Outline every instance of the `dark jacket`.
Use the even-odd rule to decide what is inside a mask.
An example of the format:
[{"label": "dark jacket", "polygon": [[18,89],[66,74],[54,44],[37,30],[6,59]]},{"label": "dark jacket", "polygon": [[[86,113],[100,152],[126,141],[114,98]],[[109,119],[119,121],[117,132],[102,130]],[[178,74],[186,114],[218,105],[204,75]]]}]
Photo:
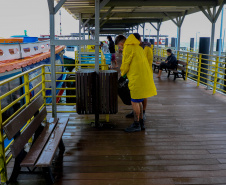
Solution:
[{"label": "dark jacket", "polygon": [[109,40],[109,49],[110,53],[115,53],[115,45],[112,39],[110,42]]},{"label": "dark jacket", "polygon": [[174,54],[171,54],[171,56],[168,56],[166,60],[167,61],[168,61],[167,65],[168,64],[170,68],[175,68],[177,65],[177,59]]}]

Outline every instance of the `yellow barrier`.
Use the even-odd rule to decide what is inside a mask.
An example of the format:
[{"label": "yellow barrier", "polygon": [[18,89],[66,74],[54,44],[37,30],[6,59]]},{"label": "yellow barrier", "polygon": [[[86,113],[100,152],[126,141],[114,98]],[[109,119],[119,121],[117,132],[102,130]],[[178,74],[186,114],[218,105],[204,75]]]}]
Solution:
[{"label": "yellow barrier", "polygon": [[[215,55],[209,55],[192,52],[184,51],[174,51],[177,57],[177,59],[186,62],[187,66],[186,67],[186,81],[188,78],[190,79],[197,82],[197,86],[202,85],[213,88],[212,89],[214,95],[217,91],[221,92],[226,93],[226,57],[219,57]],[[156,55],[166,57],[166,50],[169,48],[154,48],[154,55]]]},{"label": "yellow barrier", "polygon": [[[10,145],[15,141],[7,141],[10,143],[6,146],[4,146],[5,140],[6,140],[6,136],[3,131],[3,126],[29,104],[33,99],[43,92],[43,97],[45,97],[44,91],[45,87],[45,77],[44,79],[45,71],[45,67],[43,66],[38,66],[40,67],[33,68],[33,69],[10,78],[1,82],[0,83],[0,88],[4,85],[5,85],[13,81],[18,79],[23,78],[24,82],[20,85],[10,90],[4,94],[0,94],[0,130],[1,128],[0,137],[0,162],[1,182],[4,183],[7,181],[7,170],[6,165],[8,164],[12,157],[13,156],[9,154]],[[22,94],[10,103],[2,107],[2,102],[9,97],[21,89],[24,89]],[[41,74],[33,78],[30,77],[30,73],[41,68],[42,70]],[[32,88],[29,87],[29,83],[35,80],[39,80],[38,79],[40,76],[42,80],[37,82],[37,85],[36,85]],[[8,115],[7,111],[11,109],[15,109],[12,107],[17,104],[21,105],[20,106],[20,107],[12,113]],[[40,87],[41,86],[42,86],[41,90],[38,91],[31,99],[30,94],[30,93],[34,91]],[[26,127],[29,123],[29,120],[25,125],[21,131],[22,132]],[[3,114],[7,112],[6,116],[3,121]]]},{"label": "yellow barrier", "polygon": [[[50,64],[45,64],[47,65],[42,65],[20,74],[12,77],[6,80],[0,81],[0,89],[4,85],[8,84],[13,81],[18,79],[23,78],[24,82],[18,86],[10,90],[4,94],[0,94],[0,127],[1,131],[0,136],[0,164],[1,182],[3,183],[7,182],[7,170],[6,166],[12,158],[12,155],[10,155],[10,145],[15,141],[9,141],[9,144],[6,146],[4,146],[4,141],[6,141],[6,136],[3,132],[3,126],[16,115],[33,101],[37,96],[39,96],[41,93],[44,99],[44,103],[42,107],[47,106],[51,106],[51,103],[46,103],[46,98],[52,98],[52,96],[47,96],[46,93],[47,89],[51,91],[52,88],[46,87],[46,83],[51,82],[51,81],[46,79],[46,75],[50,75],[51,73],[46,71],[45,68],[46,66],[50,66]],[[61,66],[65,67],[68,66],[74,66],[76,71],[82,68],[94,68],[96,64],[79,64],[78,52],[75,52],[75,64],[58,64],[54,65],[57,67]],[[12,101],[3,107],[2,106],[2,101],[3,101],[17,91],[22,90],[23,88],[23,93],[20,93],[16,99]],[[106,60],[104,54],[100,50],[101,58],[100,70],[108,70],[108,65],[106,64]],[[3,121],[3,116],[8,110],[13,108],[16,104],[20,104],[20,107],[7,117]],[[56,105],[67,106],[75,106],[77,103],[64,103],[60,102]],[[73,95],[67,96],[68,95],[57,95],[56,98],[74,98],[77,96]],[[31,77],[30,73],[37,70],[39,70],[42,72],[40,74],[34,77]],[[76,74],[73,72],[56,72],[56,74],[60,74],[69,75]],[[61,87],[56,90],[76,90],[76,88],[70,88]],[[56,82],[74,82],[77,80],[56,80]],[[36,80],[36,85],[31,88],[28,84],[33,81]],[[58,111],[58,113],[74,113],[77,111]],[[21,132],[25,129],[29,122],[27,122]],[[107,115],[105,120],[109,121],[109,115]],[[90,59],[95,58],[95,56],[91,56],[87,58]],[[31,97],[31,92],[35,92],[33,97]],[[88,50],[86,47],[85,51],[92,52],[92,50]],[[33,140],[28,140],[31,142]],[[52,111],[47,111],[50,112]]]}]

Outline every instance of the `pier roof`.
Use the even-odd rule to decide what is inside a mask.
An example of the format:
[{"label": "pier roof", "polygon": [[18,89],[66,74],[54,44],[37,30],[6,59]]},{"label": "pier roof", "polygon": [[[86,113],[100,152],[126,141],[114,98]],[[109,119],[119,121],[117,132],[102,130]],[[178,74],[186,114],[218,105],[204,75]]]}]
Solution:
[{"label": "pier roof", "polygon": [[[151,0],[102,0],[100,6],[101,9],[100,14],[100,22],[101,28],[129,28],[133,26],[147,22],[161,22],[180,17],[185,14],[191,14],[200,11],[200,7],[209,7],[216,6],[220,5],[223,0],[171,0],[173,1],[165,0],[157,0],[159,1]],[[64,4],[64,8],[77,19],[81,16],[82,21],[84,25],[94,25],[95,19],[95,0],[67,0]]]}]

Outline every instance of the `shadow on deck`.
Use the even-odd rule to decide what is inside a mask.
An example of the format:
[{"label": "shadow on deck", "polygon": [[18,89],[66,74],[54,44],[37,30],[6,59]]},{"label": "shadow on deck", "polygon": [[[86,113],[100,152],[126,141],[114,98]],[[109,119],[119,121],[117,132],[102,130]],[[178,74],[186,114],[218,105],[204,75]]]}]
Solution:
[{"label": "shadow on deck", "polygon": [[[90,127],[90,123],[94,118],[91,116],[79,116],[75,114],[70,114],[70,120],[63,138],[66,146],[66,150],[63,160],[56,161],[54,170],[57,178],[56,185],[62,185],[130,185],[150,185],[193,184],[226,184],[226,113],[225,115],[226,105],[225,96],[219,94],[213,95],[202,87],[197,88],[193,82],[180,80],[174,81],[163,77],[161,80],[155,79],[158,92],[158,96],[149,99],[147,112],[146,131],[144,132],[128,134],[123,132],[124,128],[133,122],[133,119],[125,119],[125,114],[131,110],[131,107],[123,105],[120,100],[119,114],[110,116],[111,122],[115,124],[115,128],[111,130],[98,130]],[[19,175],[19,184],[28,185],[45,185],[45,181],[42,176],[34,175]]]}]

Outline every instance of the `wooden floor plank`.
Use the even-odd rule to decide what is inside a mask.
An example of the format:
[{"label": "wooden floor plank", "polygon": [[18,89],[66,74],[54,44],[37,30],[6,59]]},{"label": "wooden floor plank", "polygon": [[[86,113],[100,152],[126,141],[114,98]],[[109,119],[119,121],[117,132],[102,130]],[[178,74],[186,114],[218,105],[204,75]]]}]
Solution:
[{"label": "wooden floor plank", "polygon": [[[53,170],[56,177],[56,184],[59,185],[124,185],[152,185],[165,184],[169,185],[174,184],[203,184],[207,185],[226,184],[226,129],[225,124],[226,116],[225,112],[226,108],[226,96],[218,94],[213,95],[200,85],[199,89],[193,81],[185,81],[178,79],[174,82],[171,78],[167,79],[165,72],[161,79],[154,79],[158,90],[158,96],[153,97],[148,99],[148,106],[146,112],[147,119],[146,124],[146,131],[129,134],[123,132],[123,129],[132,123],[134,119],[128,119],[124,116],[131,111],[131,107],[123,105],[119,99],[119,112],[115,115],[110,115],[111,123],[115,125],[114,129],[99,129],[91,128],[90,124],[94,119],[94,115],[77,115],[76,113],[58,114],[59,118],[69,116],[69,121],[63,137],[66,148],[63,158],[59,158],[54,161]],[[18,184],[25,184],[34,185],[39,184],[46,185],[42,176],[34,176],[34,179],[22,174],[19,178]],[[76,110],[73,106],[69,107],[59,106],[59,110]],[[105,120],[105,116],[101,115],[101,120]],[[9,166],[11,170],[13,165],[10,162]],[[52,109],[49,106],[48,111]]]}]

